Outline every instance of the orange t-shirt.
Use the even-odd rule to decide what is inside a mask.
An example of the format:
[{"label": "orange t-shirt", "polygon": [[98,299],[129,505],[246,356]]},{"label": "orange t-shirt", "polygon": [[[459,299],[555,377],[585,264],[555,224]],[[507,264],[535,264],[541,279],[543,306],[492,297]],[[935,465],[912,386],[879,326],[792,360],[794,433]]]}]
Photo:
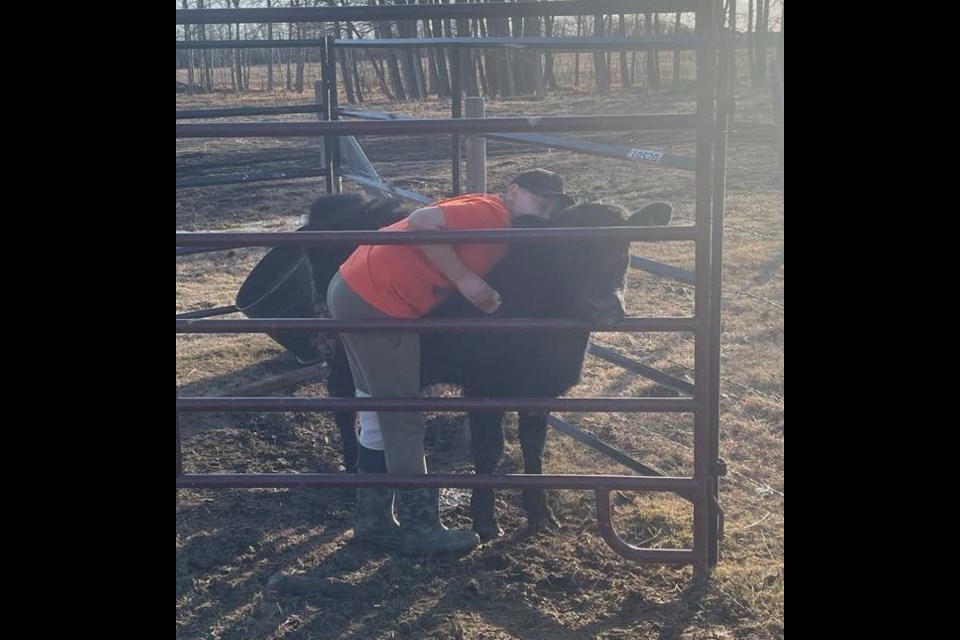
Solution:
[{"label": "orange t-shirt", "polygon": [[[391,317],[406,318],[421,317],[455,291],[455,287],[434,265],[417,245],[362,245],[340,267],[340,274],[353,290],[368,303]],[[439,201],[431,205],[442,209],[446,229],[481,229],[510,227],[512,216],[499,195],[469,194]],[[453,244],[455,252],[469,270],[480,276],[485,276],[507,252],[507,244]],[[385,231],[401,231],[410,229],[405,219],[381,229]]]}]

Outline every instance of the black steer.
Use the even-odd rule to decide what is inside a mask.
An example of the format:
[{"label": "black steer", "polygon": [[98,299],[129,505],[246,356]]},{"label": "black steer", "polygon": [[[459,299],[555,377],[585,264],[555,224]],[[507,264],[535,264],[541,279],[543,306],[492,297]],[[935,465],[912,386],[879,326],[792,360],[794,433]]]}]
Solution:
[{"label": "black steer", "polygon": [[[594,323],[613,323],[624,316],[623,291],[629,263],[629,244],[623,240],[569,240],[561,243],[513,244],[505,257],[485,278],[502,297],[500,308],[489,317],[460,296],[452,296],[429,313],[430,318],[513,317],[570,319]],[[585,332],[499,333],[421,333],[421,384],[447,383],[460,385],[466,397],[559,397],[579,382],[590,333]],[[358,196],[338,195],[320,197],[311,207],[308,230],[373,230],[392,223],[404,215],[395,204],[366,201]],[[654,203],[630,216],[622,207],[600,204],[576,204],[554,215],[550,222],[533,216],[517,216],[512,223],[514,228],[584,227],[667,224],[673,211],[667,203]],[[494,472],[503,452],[502,412],[470,412],[469,419],[476,473]],[[307,249],[307,256],[314,284],[314,299],[318,315],[326,315],[325,297],[329,281],[356,245]],[[541,474],[548,414],[519,412],[519,431],[525,474]],[[329,391],[330,397],[353,397],[355,389],[342,341],[328,341]],[[494,509],[494,492],[488,488],[473,491],[471,506],[474,531],[488,539],[501,534]],[[531,530],[558,526],[543,490],[524,490],[523,497]],[[355,413],[341,413],[335,417],[341,432],[346,466],[352,472],[356,467],[357,438]]]}]

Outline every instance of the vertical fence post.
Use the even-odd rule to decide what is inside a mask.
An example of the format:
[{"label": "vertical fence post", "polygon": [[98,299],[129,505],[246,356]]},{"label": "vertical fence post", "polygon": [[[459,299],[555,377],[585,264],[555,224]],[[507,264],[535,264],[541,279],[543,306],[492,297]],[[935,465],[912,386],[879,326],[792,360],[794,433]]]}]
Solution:
[{"label": "vertical fence post", "polygon": [[[178,410],[176,413],[176,476],[178,477],[182,475],[183,471],[181,443],[180,418],[180,413]],[[177,392],[177,399],[179,396]]]},{"label": "vertical fence post", "polygon": [[[452,119],[463,118],[461,74],[460,70],[461,60],[460,48],[451,48],[452,96]],[[461,139],[459,134],[452,134],[451,139],[453,195],[458,195],[462,192],[461,157]]]},{"label": "vertical fence post", "polygon": [[[325,36],[321,53],[321,80],[323,87],[323,102],[325,110],[325,120],[334,121],[339,119],[338,113],[336,71],[336,62],[333,36]],[[339,193],[343,190],[340,176],[339,147],[339,136],[331,135],[326,137],[326,153],[327,163],[326,180],[328,193]]]},{"label": "vertical fence post", "polygon": [[[319,108],[316,114],[317,121],[325,121],[327,116],[324,95],[325,97],[325,86],[323,80],[319,80],[314,82],[314,92],[316,102]],[[320,147],[321,167],[324,171],[327,193],[332,193],[332,179],[329,173],[327,147],[327,137],[323,136],[320,140]],[[323,74],[323,65],[321,62],[321,77]]]},{"label": "vertical fence post", "polygon": [[[486,139],[482,136],[468,136],[466,140],[467,172],[467,188],[470,193],[486,193]],[[483,97],[466,97],[466,118],[485,118],[485,103]]]}]

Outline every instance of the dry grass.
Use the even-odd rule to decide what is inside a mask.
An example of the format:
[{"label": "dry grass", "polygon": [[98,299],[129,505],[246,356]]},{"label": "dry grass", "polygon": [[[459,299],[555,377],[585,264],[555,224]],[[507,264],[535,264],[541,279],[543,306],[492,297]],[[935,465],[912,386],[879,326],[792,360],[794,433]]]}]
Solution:
[{"label": "dry grass", "polygon": [[[506,537],[463,559],[399,559],[351,543],[351,502],[343,491],[178,491],[177,496],[177,638],[462,638],[575,640],[653,638],[775,638],[784,634],[783,205],[769,125],[769,97],[741,96],[738,120],[751,124],[730,139],[723,305],[722,454],[731,472],[723,482],[722,501],[727,516],[721,561],[707,585],[693,583],[690,570],[631,565],[612,553],[597,535],[592,494],[558,491],[554,497],[563,532],[525,539],[519,495],[502,491],[500,508]],[[335,471],[340,459],[333,421],[321,414],[217,414],[184,416],[184,446],[187,469],[196,472]],[[524,166],[543,166],[565,173],[574,192],[634,207],[658,198],[673,201],[681,221],[691,220],[694,182],[689,173],[491,142],[488,175],[493,190]],[[294,228],[311,199],[323,191],[322,179],[183,190],[177,192],[177,229]],[[212,394],[292,366],[293,358],[264,336],[177,336],[177,383],[184,395]],[[652,465],[672,473],[690,473],[692,463],[692,425],[689,416],[662,414],[571,414],[564,417]],[[413,141],[403,138],[362,140],[365,149],[382,176],[402,186],[442,196],[449,189],[448,138]],[[262,251],[253,249],[177,260],[177,311],[228,304]],[[685,501],[657,494],[621,494],[615,499],[616,527],[627,540],[652,546],[689,545],[692,510]],[[317,150],[303,141],[237,140],[178,140],[178,172],[210,173],[257,160],[303,166]],[[540,102],[523,99],[489,103],[492,115],[693,110],[688,92],[624,92],[605,99],[567,92]],[[690,375],[692,342],[674,334],[597,334],[597,341],[677,376]],[[691,311],[693,288],[634,270],[628,301],[631,315],[682,315]],[[583,381],[570,395],[657,395],[665,390],[600,360],[589,357]],[[428,435],[432,470],[466,471],[466,432],[458,416],[432,415]],[[547,472],[626,473],[622,467],[552,431],[545,463]],[[693,249],[682,243],[636,244],[633,252],[690,269]],[[632,137],[635,144],[689,154],[694,140],[686,134],[660,133]],[[178,96],[178,107],[275,100],[275,96]],[[443,116],[450,105],[434,100],[424,105],[368,106],[421,115]],[[505,472],[522,468],[514,419],[509,420]],[[465,525],[468,517],[459,492],[446,494],[448,523]],[[326,390],[320,381],[285,393],[322,396]],[[289,576],[332,580],[336,589],[292,581]],[[622,142],[626,137],[610,134],[591,138]]]}]

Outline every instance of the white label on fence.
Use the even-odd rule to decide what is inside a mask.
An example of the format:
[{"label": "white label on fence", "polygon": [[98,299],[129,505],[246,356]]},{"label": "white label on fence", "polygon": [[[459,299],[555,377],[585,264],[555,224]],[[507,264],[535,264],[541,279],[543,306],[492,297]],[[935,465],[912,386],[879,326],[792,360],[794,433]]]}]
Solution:
[{"label": "white label on fence", "polygon": [[631,149],[627,154],[630,159],[641,160],[655,162],[660,162],[664,154],[661,152],[639,149]]}]

